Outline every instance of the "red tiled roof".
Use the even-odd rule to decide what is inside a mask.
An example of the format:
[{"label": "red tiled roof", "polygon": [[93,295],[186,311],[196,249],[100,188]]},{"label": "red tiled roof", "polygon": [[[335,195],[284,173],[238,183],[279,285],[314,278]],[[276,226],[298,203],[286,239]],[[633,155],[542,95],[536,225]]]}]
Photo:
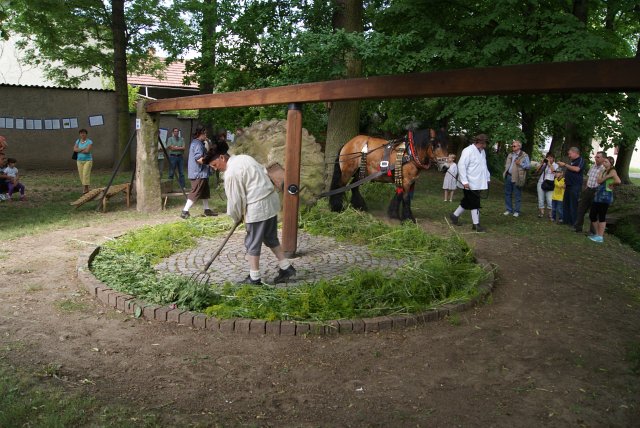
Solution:
[{"label": "red tiled roof", "polygon": [[130,85],[143,86],[167,87],[176,88],[189,88],[198,89],[197,83],[193,82],[188,85],[183,84],[183,77],[185,74],[185,63],[180,61],[169,64],[164,72],[164,78],[162,79],[146,74],[136,75],[129,75],[127,81]]}]

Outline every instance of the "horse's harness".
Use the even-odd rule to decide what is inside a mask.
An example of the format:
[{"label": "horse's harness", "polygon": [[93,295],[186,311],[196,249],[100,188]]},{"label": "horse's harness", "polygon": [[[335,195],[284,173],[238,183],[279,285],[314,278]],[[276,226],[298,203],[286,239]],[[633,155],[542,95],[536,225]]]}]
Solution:
[{"label": "horse's harness", "polygon": [[[426,165],[420,161],[414,142],[413,132],[409,131],[406,137],[399,139],[388,141],[386,145],[382,146],[384,151],[376,172],[367,176],[367,165],[368,145],[366,141],[361,150],[358,180],[352,183],[337,189],[322,193],[320,197],[330,196],[344,192],[380,177],[386,175],[394,178],[394,183],[398,194],[403,193],[403,179],[402,166],[411,161],[420,169],[428,169],[430,165],[428,161]],[[392,163],[391,158],[391,154],[395,150],[395,158]]]}]

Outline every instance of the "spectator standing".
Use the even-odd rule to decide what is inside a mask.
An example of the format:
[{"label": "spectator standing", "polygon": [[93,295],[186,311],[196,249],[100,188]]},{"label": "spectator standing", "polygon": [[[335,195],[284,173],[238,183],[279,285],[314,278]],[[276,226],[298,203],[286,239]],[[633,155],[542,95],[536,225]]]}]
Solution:
[{"label": "spectator standing", "polygon": [[452,202],[454,192],[457,188],[457,184],[458,168],[455,162],[456,156],[455,154],[449,154],[447,160],[447,167],[445,171],[445,175],[443,183],[444,195],[444,201]]},{"label": "spectator standing", "polygon": [[88,139],[88,131],[85,129],[79,129],[79,136],[74,145],[74,152],[77,152],[77,167],[81,183],[83,186],[83,193],[88,193],[91,179],[92,164],[93,166],[92,147],[93,143],[92,140]]},{"label": "spectator standing", "polygon": [[205,155],[205,140],[207,140],[207,130],[202,126],[198,126],[195,130],[189,149],[188,170],[188,176],[191,182],[191,191],[187,196],[187,200],[180,216],[184,219],[188,219],[190,216],[189,210],[198,200],[202,200],[204,209],[204,216],[214,216],[218,214],[209,208],[210,189],[208,179],[210,172],[210,166],[202,162]]},{"label": "spectator standing", "polygon": [[560,169],[556,169],[555,173],[554,186],[552,198],[552,206],[551,219],[559,224],[563,224],[563,202],[565,187],[564,172]]},{"label": "spectator standing", "polygon": [[25,201],[25,187],[19,180],[19,172],[16,166],[17,160],[13,158],[8,158],[7,161],[8,166],[4,168],[3,173],[8,177],[7,182],[7,188],[8,200],[11,201],[12,200],[12,196],[15,191],[19,191],[20,195],[20,201]]},{"label": "spectator standing", "polygon": [[272,280],[276,284],[288,281],[296,276],[296,271],[284,254],[277,235],[277,217],[280,207],[280,200],[275,188],[268,175],[265,167],[248,155],[241,155],[229,156],[226,150],[214,150],[208,152],[204,162],[215,170],[224,172],[224,185],[227,198],[227,213],[236,223],[244,220],[247,232],[245,243],[249,265],[249,274],[242,283],[261,285],[260,261],[261,249],[263,243],[273,252],[277,259],[279,268],[277,276]]},{"label": "spectator standing", "polygon": [[609,207],[613,201],[613,191],[612,187],[621,183],[620,179],[610,160],[603,157],[602,164],[603,168],[596,180],[598,185],[590,210],[590,220],[595,233],[588,236],[593,242],[601,243],[605,240],[603,238],[606,225],[606,214]]},{"label": "spectator standing", "polygon": [[488,138],[485,134],[479,134],[473,138],[472,143],[462,151],[458,165],[458,172],[459,180],[463,188],[463,197],[459,206],[449,217],[453,224],[459,225],[459,218],[466,209],[470,210],[472,219],[472,230],[479,232],[486,232],[485,228],[480,225],[480,191],[487,190],[490,180],[490,174],[487,166],[485,149],[486,149]]},{"label": "spectator standing", "polygon": [[[604,169],[603,164],[603,160],[606,159],[606,154],[603,150],[596,153],[594,159],[594,163],[587,174],[587,181],[580,195],[576,218],[574,226],[574,232],[581,233],[583,229],[584,219],[586,213],[590,212],[590,208],[598,186],[597,178],[599,177]],[[596,231],[592,229],[590,225],[590,230],[591,234],[595,234]]]},{"label": "spectator standing", "polygon": [[544,160],[536,170],[536,174],[540,174],[537,184],[538,205],[539,211],[538,217],[542,219],[545,215],[545,205],[548,211],[548,218],[552,220],[552,201],[553,189],[547,190],[543,189],[543,184],[546,180],[554,182],[555,176],[555,171],[557,170],[558,166],[552,153],[548,153]]},{"label": "spectator standing", "polygon": [[565,168],[565,190],[563,202],[563,223],[573,227],[577,219],[577,211],[580,192],[583,182],[584,159],[580,155],[580,150],[576,147],[570,147],[567,153],[569,159],[569,163],[563,162],[558,162],[559,167]]},{"label": "spectator standing", "polygon": [[[530,162],[529,157],[525,152],[521,150],[522,145],[519,140],[513,140],[511,147],[512,151],[507,157],[503,174],[504,179],[505,201],[505,209],[504,216],[513,214],[514,217],[519,217],[520,215],[522,189],[525,184],[527,171],[530,167]],[[513,204],[513,198],[515,198],[515,204]]]},{"label": "spectator standing", "polygon": [[177,169],[179,183],[181,188],[184,189],[185,185],[184,166],[184,158],[185,144],[184,139],[181,137],[179,128],[173,128],[172,135],[167,138],[166,144],[169,155],[170,169],[168,177],[169,179],[173,180],[176,169]]}]

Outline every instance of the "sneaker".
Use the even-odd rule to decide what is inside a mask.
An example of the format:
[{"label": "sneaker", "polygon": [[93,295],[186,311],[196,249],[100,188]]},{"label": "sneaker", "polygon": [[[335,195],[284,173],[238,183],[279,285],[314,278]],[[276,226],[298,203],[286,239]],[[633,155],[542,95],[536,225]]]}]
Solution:
[{"label": "sneaker", "polygon": [[603,243],[603,237],[598,235],[593,235],[588,238],[594,242],[599,243]]},{"label": "sneaker", "polygon": [[291,265],[286,269],[279,269],[278,275],[273,280],[274,284],[276,284],[284,282],[288,282],[289,279],[294,278],[295,278],[296,274],[296,269]]},{"label": "sneaker", "polygon": [[513,215],[513,217],[518,217],[521,215],[517,212],[514,212]]},{"label": "sneaker", "polygon": [[472,230],[478,233],[482,233],[486,232],[486,229],[479,224],[473,224],[472,226]]},{"label": "sneaker", "polygon": [[181,218],[183,219],[187,219],[191,216],[190,215],[189,211],[182,211],[180,215]]},{"label": "sneaker", "polygon": [[217,212],[213,211],[210,209],[205,209],[204,211],[204,215],[207,216],[216,216],[218,215]]},{"label": "sneaker", "polygon": [[450,219],[452,223],[453,224],[457,226],[461,225],[460,224],[459,221],[459,217],[451,213],[449,216]]},{"label": "sneaker", "polygon": [[503,212],[504,217],[505,216],[507,216],[511,215],[511,212],[507,210],[508,211]]},{"label": "sneaker", "polygon": [[260,278],[256,280],[252,279],[250,275],[246,275],[248,276],[243,280],[239,282],[238,281],[238,285],[261,285],[263,284]]}]

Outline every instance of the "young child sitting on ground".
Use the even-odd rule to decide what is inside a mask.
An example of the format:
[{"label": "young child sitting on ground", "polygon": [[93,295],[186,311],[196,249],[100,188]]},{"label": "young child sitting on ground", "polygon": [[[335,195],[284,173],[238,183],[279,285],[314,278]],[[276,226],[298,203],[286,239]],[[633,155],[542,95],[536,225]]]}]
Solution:
[{"label": "young child sitting on ground", "polygon": [[457,178],[458,170],[457,166],[455,162],[456,156],[455,154],[449,154],[447,161],[447,167],[443,183],[444,195],[444,201],[452,202],[455,189],[457,188]]},{"label": "young child sitting on ground", "polygon": [[552,204],[551,221],[560,224],[562,224],[563,220],[563,200],[564,196],[565,186],[564,172],[558,168],[555,172],[554,184],[554,188],[552,196]]},{"label": "young child sitting on ground", "polygon": [[10,177],[7,181],[8,191],[8,198],[10,201],[15,190],[19,191],[20,195],[20,200],[23,201],[25,200],[25,186],[19,182],[19,177],[18,170],[15,166],[18,160],[12,158],[7,159],[8,165],[3,171],[6,175]]}]

